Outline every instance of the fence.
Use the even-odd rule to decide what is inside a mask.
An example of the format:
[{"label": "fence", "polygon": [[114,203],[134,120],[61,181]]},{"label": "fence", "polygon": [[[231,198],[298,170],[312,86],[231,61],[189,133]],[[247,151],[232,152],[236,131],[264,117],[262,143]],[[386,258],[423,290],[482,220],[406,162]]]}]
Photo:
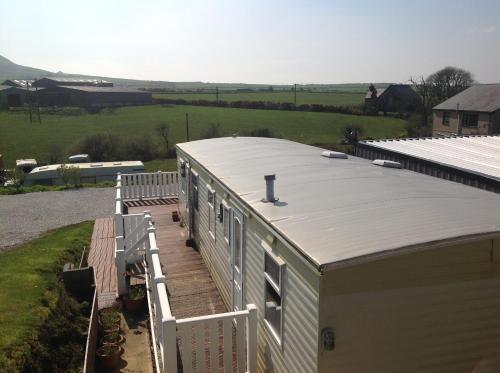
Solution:
[{"label": "fence", "polygon": [[[183,372],[220,372],[220,362],[225,372],[233,372],[233,327],[235,336],[234,356],[236,363],[237,372],[256,373],[257,310],[254,304],[247,305],[246,310],[176,320],[172,315],[167,295],[165,279],[159,257],[159,250],[156,244],[155,229],[150,222],[147,231],[148,240],[146,245],[147,281],[148,290],[151,290],[149,305],[153,322],[153,340],[157,345],[164,373],[177,373],[177,341],[179,341],[179,351],[181,356]],[[222,360],[218,355],[222,350]]]},{"label": "fence", "polygon": [[[126,174],[118,175],[116,188],[115,227],[115,256],[119,295],[123,294],[127,291],[124,275],[126,264],[145,256],[146,264],[146,282],[150,317],[152,325],[151,330],[156,365],[165,373],[177,373],[177,354],[178,344],[184,372],[219,372],[222,367],[225,372],[233,372],[233,362],[239,372],[256,373],[257,313],[255,305],[249,304],[245,310],[176,320],[172,315],[168,298],[165,279],[159,257],[159,250],[156,243],[155,231],[150,214],[146,212],[142,214],[123,214],[123,201],[132,199],[169,198],[178,197],[178,173],[155,173],[153,174]],[[235,346],[233,350],[233,333]]]},{"label": "fence", "polygon": [[122,195],[122,199],[126,200],[135,199],[161,198],[178,197],[178,191],[179,177],[177,172],[157,172],[154,173],[121,174],[118,177],[121,182]]}]

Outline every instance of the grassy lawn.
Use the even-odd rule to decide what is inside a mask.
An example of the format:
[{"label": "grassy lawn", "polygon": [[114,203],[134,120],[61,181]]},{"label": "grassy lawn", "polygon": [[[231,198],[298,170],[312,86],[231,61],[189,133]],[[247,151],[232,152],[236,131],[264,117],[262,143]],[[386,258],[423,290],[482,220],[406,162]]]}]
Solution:
[{"label": "grassy lawn", "polygon": [[[340,106],[350,106],[363,104],[365,93],[353,92],[303,92],[297,91],[297,104],[318,104]],[[290,91],[280,92],[254,92],[226,93],[219,90],[219,100],[231,102],[236,101],[257,101],[280,102],[285,102],[294,103],[294,93]],[[155,94],[152,97],[159,98],[181,99],[188,100],[199,100],[216,101],[216,97],[215,93],[177,93]]]},{"label": "grassy lawn", "polygon": [[177,168],[176,159],[159,159],[155,160],[146,162],[145,163],[146,172],[167,171],[175,171]]},{"label": "grassy lawn", "polygon": [[219,124],[221,133],[225,135],[237,134],[244,135],[254,129],[266,127],[276,136],[308,144],[337,144],[342,136],[342,129],[348,125],[356,125],[362,127],[364,136],[376,138],[401,136],[405,134],[404,120],[384,117],[358,116],[330,113],[258,110],[189,106],[154,105],[122,108],[97,114],[72,115],[42,114],[42,123],[30,123],[26,113],[0,111],[0,152],[3,156],[6,167],[12,167],[16,159],[25,158],[35,158],[39,161],[48,162],[51,149],[55,146],[60,146],[66,154],[70,154],[73,147],[84,135],[109,132],[125,137],[134,137],[149,136],[154,137],[159,147],[161,143],[154,129],[159,123],[166,122],[170,124],[170,143],[185,142],[185,114],[189,115],[190,140],[195,140],[201,137],[209,124]]},{"label": "grassy lawn", "polygon": [[65,260],[72,257],[78,257],[81,253],[83,246],[88,246],[92,234],[93,222],[85,222],[52,231],[43,236],[28,243],[0,254],[0,283],[2,287],[0,294],[0,353],[0,360],[8,347],[14,344],[22,343],[24,338],[35,334],[39,326],[43,323],[49,312],[47,300],[57,295],[50,293],[58,280],[56,271],[60,271]]}]

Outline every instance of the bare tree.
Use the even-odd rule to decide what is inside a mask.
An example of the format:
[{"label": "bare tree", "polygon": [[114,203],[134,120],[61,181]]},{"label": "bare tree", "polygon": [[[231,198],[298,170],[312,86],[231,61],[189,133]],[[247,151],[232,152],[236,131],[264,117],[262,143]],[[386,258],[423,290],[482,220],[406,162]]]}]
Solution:
[{"label": "bare tree", "polygon": [[170,149],[169,144],[169,134],[170,130],[169,125],[168,123],[161,123],[157,125],[156,130],[157,134],[162,138],[165,143],[166,150],[165,154],[168,154]]}]

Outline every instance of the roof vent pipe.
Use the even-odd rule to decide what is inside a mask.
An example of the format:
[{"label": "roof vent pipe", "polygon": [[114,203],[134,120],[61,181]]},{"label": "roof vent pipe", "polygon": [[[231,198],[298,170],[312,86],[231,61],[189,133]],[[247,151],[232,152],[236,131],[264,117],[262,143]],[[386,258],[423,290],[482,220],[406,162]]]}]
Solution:
[{"label": "roof vent pipe", "polygon": [[266,196],[264,200],[263,198],[263,202],[274,202],[278,200],[274,195],[274,182],[276,178],[275,174],[271,174],[273,175],[265,175],[264,178],[266,182]]}]

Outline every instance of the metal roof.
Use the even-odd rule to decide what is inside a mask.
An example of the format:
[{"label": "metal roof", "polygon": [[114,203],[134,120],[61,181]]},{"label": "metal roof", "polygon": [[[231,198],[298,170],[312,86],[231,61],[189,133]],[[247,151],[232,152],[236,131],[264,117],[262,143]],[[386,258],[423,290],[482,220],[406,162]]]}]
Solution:
[{"label": "metal roof", "polygon": [[130,88],[116,87],[107,87],[85,86],[67,86],[61,85],[59,86],[55,86],[47,88],[48,90],[53,89],[61,88],[79,91],[92,92],[100,92],[129,93],[139,93],[152,95],[148,92]]},{"label": "metal roof", "polygon": [[447,110],[454,111],[458,110],[463,111],[494,112],[500,108],[500,84],[479,84],[471,87],[452,97],[432,109],[437,110]]},{"label": "metal roof", "polygon": [[[321,156],[323,149],[279,139],[237,137],[195,141],[176,145],[179,149],[191,157],[234,193],[252,210],[284,237],[318,267],[387,254],[396,250],[416,248],[440,242],[493,233],[500,236],[500,195],[406,170],[375,166],[367,160],[351,156],[347,159],[329,158]],[[268,174],[276,174],[275,189],[279,201],[274,204],[261,202],[265,194],[264,176]]]},{"label": "metal roof", "polygon": [[383,140],[361,141],[360,143],[373,147],[433,162],[437,164],[452,167],[464,171],[499,181],[500,181],[500,136],[459,136],[461,137],[443,138],[427,138],[388,140]]},{"label": "metal roof", "polygon": [[67,82],[89,83],[112,83],[110,82],[105,80],[99,79],[88,79],[70,78],[50,77],[49,76],[41,79],[45,79],[50,80],[62,83]]}]

